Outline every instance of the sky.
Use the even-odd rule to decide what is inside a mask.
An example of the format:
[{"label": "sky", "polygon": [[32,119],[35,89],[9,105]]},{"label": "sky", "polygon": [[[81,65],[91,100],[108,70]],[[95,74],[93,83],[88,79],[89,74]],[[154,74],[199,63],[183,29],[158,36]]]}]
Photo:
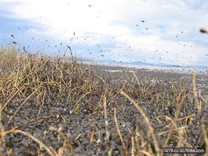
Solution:
[{"label": "sky", "polygon": [[199,33],[199,29],[203,27],[208,29],[208,1],[206,0],[119,0],[26,0],[0,0],[0,46],[17,46],[21,52],[24,46],[28,52],[35,53],[39,52],[54,55],[65,53],[71,55],[68,46],[71,47],[73,55],[84,60],[91,60],[97,62],[132,64],[137,64],[141,63],[150,64],[186,66],[204,66],[208,67],[208,35]]}]

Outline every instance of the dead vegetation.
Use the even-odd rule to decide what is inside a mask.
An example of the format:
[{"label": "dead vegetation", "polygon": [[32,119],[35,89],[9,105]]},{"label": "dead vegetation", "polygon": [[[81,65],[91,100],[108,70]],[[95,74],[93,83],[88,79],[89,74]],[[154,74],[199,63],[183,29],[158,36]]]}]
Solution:
[{"label": "dead vegetation", "polygon": [[[207,95],[201,94],[197,88],[196,81],[197,77],[196,70],[193,74],[193,83],[188,85],[183,81],[179,81],[163,82],[148,78],[141,80],[133,73],[126,73],[130,78],[126,81],[116,80],[107,76],[99,76],[91,70],[82,67],[77,63],[75,57],[70,61],[51,58],[47,56],[23,55],[19,55],[15,49],[1,48],[0,63],[0,125],[0,155],[50,155],[54,156],[71,155],[130,155],[134,156],[139,155],[165,155],[164,150],[165,147],[192,148],[204,150],[208,155],[208,124]],[[196,155],[200,153],[192,153],[189,155]]]}]

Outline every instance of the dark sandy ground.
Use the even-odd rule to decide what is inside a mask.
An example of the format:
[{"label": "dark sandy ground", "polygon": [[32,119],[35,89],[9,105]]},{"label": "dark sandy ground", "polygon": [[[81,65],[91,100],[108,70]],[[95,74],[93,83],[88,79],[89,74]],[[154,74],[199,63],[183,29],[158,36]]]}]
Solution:
[{"label": "dark sandy ground", "polygon": [[[115,107],[117,111],[117,117],[121,131],[129,153],[131,153],[131,137],[136,136],[137,132],[136,129],[139,129],[139,133],[145,141],[143,141],[145,147],[145,142],[153,142],[147,135],[147,128],[142,117],[131,103],[124,97],[118,94],[116,97],[107,99],[107,117],[108,125],[107,129],[110,134],[110,138],[107,138],[105,124],[103,102],[97,96],[92,96],[88,104],[86,100],[80,100],[79,105],[79,111],[73,111],[71,105],[64,100],[63,103],[53,102],[49,105],[42,105],[41,110],[38,109],[36,105],[35,100],[31,99],[25,103],[15,117],[10,122],[9,119],[17,109],[22,101],[19,99],[14,99],[12,104],[8,106],[7,111],[2,114],[2,121],[5,131],[15,127],[28,133],[39,139],[47,145],[60,152],[64,142],[64,138],[67,143],[68,150],[64,151],[64,155],[69,156],[74,154],[82,156],[101,155],[111,155],[115,156],[120,155],[124,155],[121,142],[118,136],[113,115],[114,109]],[[152,124],[158,140],[159,146],[162,149],[164,142],[167,137],[168,133],[160,136],[159,133],[170,130],[165,126],[171,122],[163,119],[160,121],[156,118],[160,115],[166,115],[174,118],[175,105],[171,103],[166,105],[154,98],[150,99],[152,95],[145,95],[144,99],[138,99],[143,96],[137,95],[136,97],[132,92],[132,97],[138,101]],[[157,90],[159,91],[161,96],[165,95],[165,89],[170,89],[171,83],[179,83],[183,80],[187,86],[187,90],[192,91],[192,74],[179,74],[171,72],[154,71],[145,69],[133,69],[139,80],[144,83],[154,81],[159,84],[167,84]],[[199,125],[199,119],[203,118],[208,119],[208,109],[204,106],[201,112],[199,114],[193,104],[193,99],[189,99],[190,103],[187,103],[187,106],[182,108],[179,115],[181,117],[192,115],[194,116],[189,118],[190,121],[185,124],[187,134],[183,139],[193,147],[202,148],[206,147]],[[6,135],[6,150],[2,145],[0,148],[0,152],[4,155],[9,155],[8,151],[12,153],[11,155],[18,156],[41,155],[48,155],[45,150],[39,150],[40,148],[38,144],[31,140],[31,139],[20,134],[11,134]],[[95,66],[91,65],[83,66],[87,70],[92,70],[97,76],[106,78],[106,82],[113,86],[113,84],[118,83],[122,84],[127,83],[126,85],[137,87],[130,83],[135,79],[132,73],[129,69],[121,67]],[[197,88],[203,93],[203,97],[208,94],[208,86],[207,75],[203,75],[197,76]],[[58,133],[48,129],[52,126],[65,136],[61,137]],[[178,143],[173,140],[168,143],[168,147],[174,147]],[[205,120],[205,124],[208,128],[208,120]],[[111,70],[118,70],[122,72],[114,72]],[[71,145],[73,148],[73,152],[69,149]],[[150,92],[153,94],[158,94],[154,92]],[[141,145],[137,145],[142,149]],[[143,140],[139,140],[138,143],[142,141]]]},{"label": "dark sandy ground", "polygon": [[[100,76],[109,77],[109,79],[112,79],[116,80],[120,79],[125,81],[132,80],[133,75],[132,73],[134,72],[138,78],[138,79],[143,81],[148,79],[155,80],[159,82],[167,82],[178,81],[176,82],[184,81],[187,85],[188,86],[192,87],[192,83],[194,68],[186,69],[187,70],[180,69],[180,70],[172,68],[173,69],[166,70],[154,68],[145,68],[125,67],[119,66],[91,65],[83,65],[82,67],[85,69],[89,69],[93,71]],[[208,91],[208,70],[203,70],[206,72],[202,72],[199,68],[199,70],[196,69],[197,79],[196,81],[198,89],[202,91],[203,93],[207,93]]]}]

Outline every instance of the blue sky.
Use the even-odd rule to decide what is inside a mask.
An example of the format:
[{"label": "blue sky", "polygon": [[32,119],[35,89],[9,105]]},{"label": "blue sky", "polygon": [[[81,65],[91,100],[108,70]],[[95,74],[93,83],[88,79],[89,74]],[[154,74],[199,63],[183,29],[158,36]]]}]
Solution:
[{"label": "blue sky", "polygon": [[87,59],[91,59],[95,61],[120,62],[128,64],[133,62],[140,62],[161,64],[178,65],[184,66],[189,65],[204,66],[208,66],[208,35],[199,33],[199,29],[202,27],[208,28],[208,0],[140,0],[60,0],[0,0],[0,45],[12,45],[13,40],[19,44],[15,45],[21,50],[24,45],[29,52],[46,52],[49,54],[55,54],[62,53],[69,50],[66,45],[70,45],[73,51],[74,55]]}]

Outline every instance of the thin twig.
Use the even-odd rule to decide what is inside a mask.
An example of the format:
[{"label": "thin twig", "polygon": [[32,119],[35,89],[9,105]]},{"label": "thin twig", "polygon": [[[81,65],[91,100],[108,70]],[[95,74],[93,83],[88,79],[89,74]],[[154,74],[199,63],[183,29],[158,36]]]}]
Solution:
[{"label": "thin twig", "polygon": [[135,151],[134,138],[132,135],[131,139],[132,143],[132,147],[131,156],[135,156],[134,152],[135,154]]},{"label": "thin twig", "polygon": [[13,119],[20,109],[27,101],[38,89],[37,89],[33,91],[23,102],[14,113],[9,119],[10,122],[12,119]]},{"label": "thin twig", "polygon": [[124,141],[121,133],[120,130],[118,123],[116,112],[116,108],[114,108],[114,120],[116,125],[116,129],[120,139],[121,140],[125,155],[125,156],[129,156],[128,151],[127,149]]},{"label": "thin twig", "polygon": [[22,90],[23,87],[22,86],[20,90],[19,88],[7,101],[3,106],[0,111],[4,110],[4,109],[12,99],[13,98],[14,98],[16,94]]},{"label": "thin twig", "polygon": [[17,130],[13,128],[14,129],[8,130],[10,131],[5,132],[5,134],[14,133],[14,134],[17,133],[21,134],[30,138],[34,141],[38,143],[40,146],[41,147],[42,147],[47,151],[50,156],[57,156],[59,155],[55,152],[56,151],[50,148],[41,141],[28,133],[20,130]]}]

